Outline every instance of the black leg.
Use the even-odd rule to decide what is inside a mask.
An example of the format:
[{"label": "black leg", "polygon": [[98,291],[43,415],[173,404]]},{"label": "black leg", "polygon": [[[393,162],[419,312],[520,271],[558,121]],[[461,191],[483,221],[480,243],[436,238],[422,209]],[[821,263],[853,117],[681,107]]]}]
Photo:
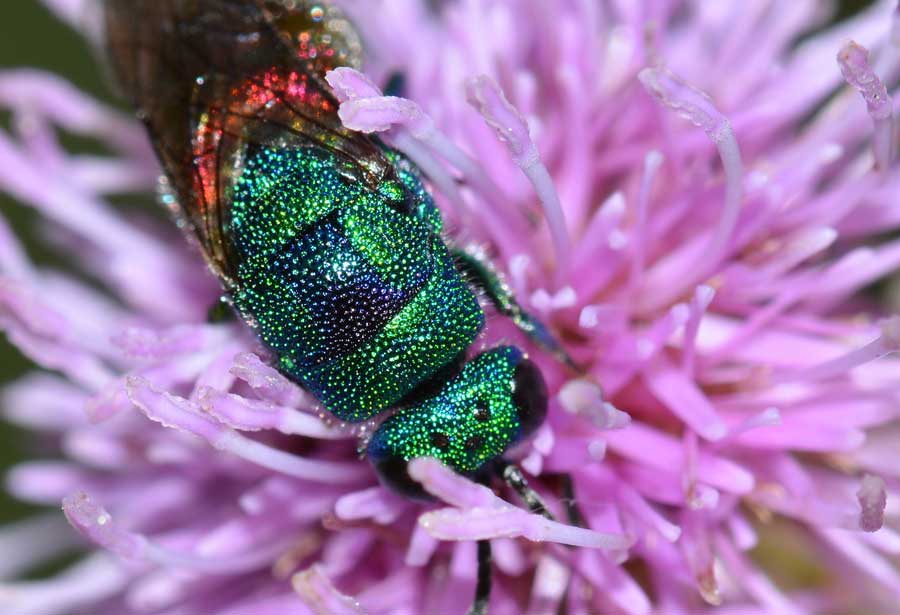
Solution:
[{"label": "black leg", "polygon": [[537,344],[549,352],[559,361],[575,371],[581,371],[564,349],[562,345],[540,321],[522,308],[517,301],[511,289],[491,263],[481,247],[473,244],[464,249],[451,247],[451,251],[459,271],[466,276],[470,284],[483,292],[489,299],[499,313],[511,319],[514,324]]},{"label": "black leg", "polygon": [[478,564],[475,600],[469,610],[467,615],[486,615],[490,596],[492,581],[492,575],[491,546],[489,540],[479,540],[477,544]]},{"label": "black leg", "polygon": [[[498,469],[505,482],[517,493],[532,513],[539,514],[550,520],[555,521],[555,517],[548,509],[541,497],[534,489],[530,487],[519,467],[512,463],[501,461]],[[584,519],[576,503],[573,480],[568,474],[556,475],[561,483],[562,491],[562,500],[564,504],[568,521],[572,525],[579,527],[585,527]],[[567,602],[568,587],[560,604],[558,613],[564,613]]]},{"label": "black leg", "polygon": [[572,477],[568,474],[561,474],[560,477],[562,484],[563,501],[567,515],[568,520],[571,525],[579,527],[585,527],[583,515],[578,507],[576,502]]},{"label": "black leg", "polygon": [[554,516],[552,515],[540,496],[535,490],[531,488],[521,471],[515,464],[507,463],[502,468],[502,476],[504,480],[520,497],[532,513],[539,514],[550,520],[555,520]]},{"label": "black leg", "polygon": [[[555,521],[555,517],[549,510],[538,493],[530,487],[519,467],[511,463],[502,461],[498,469],[504,480],[520,497],[532,513],[539,514],[550,520]],[[585,528],[584,519],[575,499],[573,479],[567,474],[560,474],[556,475],[561,482],[562,490],[562,500],[564,504],[568,521],[572,525]],[[560,604],[558,613],[564,613],[567,602],[568,587]]]},{"label": "black leg", "polygon": [[[571,525],[578,527],[585,527],[584,518],[580,510],[577,506],[574,489],[574,484],[572,478],[569,474],[559,474],[559,478],[562,488],[562,501],[565,508],[568,521]],[[562,615],[565,611],[568,602],[569,592],[571,588],[571,584],[566,589],[559,606],[558,615]]]}]

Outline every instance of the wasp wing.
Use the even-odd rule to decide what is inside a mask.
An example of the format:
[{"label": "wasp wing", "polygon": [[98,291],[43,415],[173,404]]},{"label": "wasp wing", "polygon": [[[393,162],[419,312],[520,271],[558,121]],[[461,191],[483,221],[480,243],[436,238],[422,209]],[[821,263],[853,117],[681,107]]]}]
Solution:
[{"label": "wasp wing", "polygon": [[346,161],[345,172],[374,189],[394,170],[376,141],[343,128],[337,114],[338,104],[324,80],[324,72],[338,65],[358,65],[360,44],[348,22],[333,8],[299,0],[105,0],[105,14],[108,50],[117,80],[145,123],[177,200],[181,220],[196,237],[211,267],[228,287],[232,284],[238,262],[227,238],[230,193],[241,170],[243,154],[252,144],[270,147],[323,147]]}]

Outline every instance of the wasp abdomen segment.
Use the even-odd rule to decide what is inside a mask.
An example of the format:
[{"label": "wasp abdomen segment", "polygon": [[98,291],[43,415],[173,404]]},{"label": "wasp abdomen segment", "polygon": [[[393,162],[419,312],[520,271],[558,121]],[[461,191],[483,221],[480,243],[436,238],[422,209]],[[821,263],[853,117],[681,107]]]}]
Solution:
[{"label": "wasp abdomen segment", "polygon": [[390,407],[466,349],[483,326],[484,316],[474,294],[458,274],[451,255],[432,227],[414,213],[403,213],[391,206],[390,196],[400,200],[421,198],[428,193],[401,183],[395,195],[389,190],[372,191],[343,177],[340,158],[321,149],[312,147],[296,149],[260,149],[249,158],[234,191],[231,208],[230,235],[239,255],[234,298],[237,308],[256,323],[258,336],[278,355],[281,370],[302,383],[343,421],[362,421]]}]

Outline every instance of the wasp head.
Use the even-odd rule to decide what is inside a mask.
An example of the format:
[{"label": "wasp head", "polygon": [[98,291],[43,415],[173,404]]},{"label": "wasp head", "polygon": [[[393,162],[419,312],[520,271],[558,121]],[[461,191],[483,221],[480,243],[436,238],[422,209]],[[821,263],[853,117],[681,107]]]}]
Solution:
[{"label": "wasp head", "polygon": [[423,495],[420,486],[407,475],[406,467],[409,460],[418,457],[434,457],[460,474],[476,476],[510,447],[533,432],[544,420],[547,407],[547,392],[543,378],[537,367],[518,348],[503,346],[484,352],[468,362],[456,376],[448,380],[436,395],[418,404],[405,408],[388,418],[375,432],[368,446],[368,454],[385,484],[406,495]]}]

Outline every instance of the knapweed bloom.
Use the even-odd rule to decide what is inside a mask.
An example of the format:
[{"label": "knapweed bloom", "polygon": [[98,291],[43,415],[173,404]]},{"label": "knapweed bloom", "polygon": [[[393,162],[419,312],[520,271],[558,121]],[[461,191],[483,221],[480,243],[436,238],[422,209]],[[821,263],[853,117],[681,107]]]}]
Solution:
[{"label": "knapweed bloom", "polygon": [[[75,274],[33,265],[5,223],[0,222],[0,324],[11,341],[41,368],[3,391],[4,415],[56,448],[9,470],[6,487],[20,499],[63,509],[2,530],[0,604],[7,613],[462,613],[474,594],[476,539],[492,539],[496,574],[491,613],[892,612],[900,587],[897,493],[900,488],[900,361],[900,324],[871,289],[900,266],[900,170],[895,159],[892,90],[900,72],[900,27],[894,3],[880,2],[853,18],[833,25],[817,0],[591,2],[571,0],[345,0],[340,3],[360,30],[368,53],[361,72],[342,68],[327,75],[347,128],[377,134],[423,169],[456,239],[482,245],[527,307],[542,318],[584,373],[578,373],[531,346],[552,394],[547,424],[512,453],[559,520],[558,524],[527,513],[509,492],[492,493],[427,459],[412,461],[409,474],[437,498],[431,503],[407,500],[379,486],[370,465],[358,455],[358,431],[329,420],[312,398],[278,373],[246,324],[206,319],[221,289],[176,228],[112,207],[109,195],[153,189],[159,172],[139,123],[85,96],[54,76],[25,69],[0,72],[0,103],[13,119],[0,137],[0,188],[36,211],[48,242],[66,253]],[[97,41],[101,36],[88,0],[49,2]],[[110,149],[103,158],[70,154],[57,141],[60,130],[87,135]],[[75,548],[85,555],[50,579],[17,580],[24,572]],[[506,323],[494,319],[479,345],[526,341]],[[382,93],[392,75],[403,75],[403,98]],[[564,500],[574,498],[578,518],[566,519]]]}]

